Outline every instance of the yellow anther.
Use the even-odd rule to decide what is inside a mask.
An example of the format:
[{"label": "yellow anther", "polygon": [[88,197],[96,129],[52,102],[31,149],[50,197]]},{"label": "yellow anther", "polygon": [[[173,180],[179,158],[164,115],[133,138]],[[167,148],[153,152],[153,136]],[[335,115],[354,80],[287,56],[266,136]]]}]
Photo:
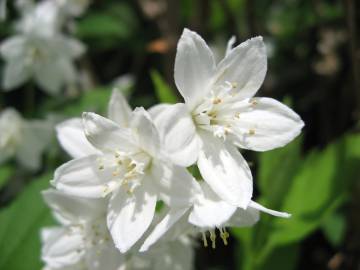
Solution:
[{"label": "yellow anther", "polygon": [[229,234],[224,227],[224,229],[219,228],[221,229],[219,229],[220,231],[220,236],[222,239],[224,243],[224,245],[228,245],[228,243],[227,239],[229,238]]},{"label": "yellow anther", "polygon": [[219,98],[217,97],[213,99],[212,103],[214,104],[218,104],[222,102],[223,101]]},{"label": "yellow anther", "polygon": [[236,112],[235,114],[235,118],[240,118],[240,112]]},{"label": "yellow anther", "polygon": [[258,104],[257,100],[253,98],[248,101],[252,104],[250,105],[253,105],[254,106]]},{"label": "yellow anther", "polygon": [[232,88],[237,88],[238,84],[237,82],[232,82],[231,84]]},{"label": "yellow anther", "polygon": [[98,169],[101,170],[105,169],[104,168],[104,165],[99,165]]},{"label": "yellow anther", "polygon": [[255,135],[255,130],[254,129],[250,129],[249,131],[249,135]]},{"label": "yellow anther", "polygon": [[113,177],[114,175],[114,177],[119,175],[119,172],[118,171],[114,171],[112,174]]}]

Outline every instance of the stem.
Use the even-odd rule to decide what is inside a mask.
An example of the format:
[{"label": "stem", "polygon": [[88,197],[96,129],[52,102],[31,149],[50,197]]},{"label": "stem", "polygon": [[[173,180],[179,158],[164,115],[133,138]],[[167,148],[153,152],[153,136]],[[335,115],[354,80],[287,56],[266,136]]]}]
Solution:
[{"label": "stem", "polygon": [[24,103],[25,108],[25,112],[28,117],[32,117],[34,113],[35,105],[35,86],[33,81],[30,81],[26,90],[25,95],[25,105]]},{"label": "stem", "polygon": [[358,46],[357,35],[358,34],[356,12],[357,4],[352,0],[345,0],[344,2],[347,13],[346,17],[348,26],[350,43],[350,52],[352,63],[352,71],[353,75],[355,96],[357,100],[356,104],[355,113],[355,120],[360,119],[360,50],[358,50]]}]

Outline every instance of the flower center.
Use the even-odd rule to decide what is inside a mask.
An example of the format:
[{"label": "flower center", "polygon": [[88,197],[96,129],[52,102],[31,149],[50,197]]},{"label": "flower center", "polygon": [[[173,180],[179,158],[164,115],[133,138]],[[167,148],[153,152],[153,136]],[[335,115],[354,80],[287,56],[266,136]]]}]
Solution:
[{"label": "flower center", "polygon": [[115,151],[114,155],[105,155],[98,159],[98,169],[101,171],[108,171],[112,174],[110,176],[111,180],[103,186],[103,197],[107,196],[110,193],[117,189],[121,186],[125,187],[129,195],[133,193],[136,187],[140,185],[143,174],[150,164],[151,160],[150,156],[144,152],[132,153],[131,155],[123,153],[119,151]]},{"label": "flower center", "polygon": [[[225,84],[218,86],[210,92],[210,93],[196,109],[192,112],[194,121],[198,127],[206,130],[212,132],[214,136],[221,138],[225,140],[228,134],[238,132],[236,125],[241,119],[241,108],[236,104],[239,100],[236,98],[237,92],[237,82],[225,82]],[[246,131],[246,135],[255,135],[255,129],[250,129]],[[257,105],[256,99],[250,99],[249,102],[252,107]],[[240,132],[244,134],[244,131]]]}]

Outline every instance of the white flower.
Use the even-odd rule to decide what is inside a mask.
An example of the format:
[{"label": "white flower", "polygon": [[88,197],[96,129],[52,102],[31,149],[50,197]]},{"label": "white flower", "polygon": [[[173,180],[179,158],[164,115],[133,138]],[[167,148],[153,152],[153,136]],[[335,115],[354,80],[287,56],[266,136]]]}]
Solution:
[{"label": "white flower", "polygon": [[109,229],[117,247],[123,252],[127,251],[140,238],[150,225],[154,215],[157,198],[162,200],[169,205],[181,205],[188,204],[189,197],[194,181],[185,168],[174,166],[163,158],[160,147],[160,140],[156,129],[148,113],[142,108],[137,108],[132,112],[120,92],[114,91],[109,106],[109,119],[105,118],[93,113],[83,113],[83,123],[85,134],[92,146],[91,150],[87,144],[84,149],[78,149],[84,144],[77,144],[78,138],[74,136],[74,126],[67,129],[63,126],[57,130],[64,133],[58,136],[63,145],[74,157],[79,157],[63,165],[56,170],[53,183],[57,189],[77,196],[97,198],[109,196],[110,200],[108,205],[107,222]]},{"label": "white flower", "polygon": [[90,0],[55,0],[58,4],[64,13],[67,14],[71,16],[79,16],[83,14],[89,5],[90,4]]},{"label": "white flower", "polygon": [[66,36],[58,32],[58,17],[56,7],[47,1],[36,5],[32,11],[26,14],[18,26],[20,32],[14,36],[7,39],[1,43],[0,48],[1,55],[6,62],[3,77],[3,86],[5,90],[11,90],[19,86],[28,80],[33,78],[40,87],[50,94],[57,94],[64,85],[71,84],[76,81],[76,69],[72,61],[82,55],[85,49],[83,45],[78,41],[72,38]]},{"label": "white flower", "polygon": [[36,169],[40,167],[41,163],[41,156],[43,152],[48,145],[51,139],[52,127],[47,121],[34,120],[30,121],[24,120],[17,111],[11,108],[9,108],[0,113],[0,162],[3,162],[8,159],[14,157],[20,164],[29,169]]},{"label": "white flower", "polygon": [[216,245],[216,229],[219,229],[219,235],[222,239],[225,245],[227,245],[227,240],[230,234],[226,231],[226,227],[242,227],[254,225],[259,219],[259,210],[275,216],[287,218],[291,216],[289,214],[268,209],[251,200],[246,210],[239,208],[224,201],[217,196],[206,182],[202,181],[200,184],[201,188],[197,190],[190,206],[183,208],[172,208],[163,219],[155,228],[146,240],[140,249],[140,251],[146,251],[172,227],[176,223],[185,216],[187,220],[187,226],[191,225],[196,226],[197,230],[201,232],[204,242],[204,246],[208,246],[207,231],[209,232],[210,240],[214,249]]},{"label": "white flower", "polygon": [[178,44],[175,66],[175,82],[186,103],[171,105],[157,105],[150,111],[153,117],[168,153],[170,159],[177,165],[188,166],[196,162],[204,179],[218,195],[222,199],[232,204],[246,209],[252,197],[252,178],[250,170],[246,162],[235,147],[259,151],[263,151],[283,146],[296,137],[304,125],[299,116],[286,106],[271,98],[253,98],[264,79],[267,66],[265,47],[261,37],[250,39],[231,50],[232,40],[229,44],[226,57],[216,65],[212,53],[202,38],[194,32],[185,29]]},{"label": "white flower", "polygon": [[58,227],[46,228],[42,230],[42,240],[43,244],[42,251],[42,258],[48,269],[66,269],[113,270],[117,270],[123,262],[125,258],[118,252],[113,243],[106,225],[106,203],[104,199],[85,199],[72,196],[53,190],[48,190],[43,192],[44,199],[53,211],[56,218],[63,225]]}]

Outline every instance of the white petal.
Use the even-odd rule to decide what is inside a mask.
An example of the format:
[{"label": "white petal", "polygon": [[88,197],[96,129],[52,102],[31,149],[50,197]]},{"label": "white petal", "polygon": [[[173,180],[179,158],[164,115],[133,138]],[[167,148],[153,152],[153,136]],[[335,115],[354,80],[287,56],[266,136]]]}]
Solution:
[{"label": "white petal", "polygon": [[11,60],[6,64],[4,68],[3,79],[3,86],[5,90],[11,90],[19,86],[29,79],[31,74],[29,68],[24,64],[22,60]]},{"label": "white petal", "polygon": [[226,223],[236,211],[237,207],[230,204],[220,199],[210,188],[207,183],[202,183],[202,188],[203,192],[202,196],[198,196],[198,199],[195,203],[191,212],[189,216],[189,222],[196,226],[204,228],[211,228],[220,227]]},{"label": "white petal", "polygon": [[146,251],[166,233],[181,217],[185,214],[188,209],[189,208],[179,208],[181,209],[173,208],[175,209],[171,209],[168,213],[163,219],[155,228],[147,238],[143,244],[140,249],[140,253]]},{"label": "white petal", "polygon": [[132,111],[128,103],[125,98],[118,89],[115,88],[112,93],[112,95],[109,103],[108,112],[108,118],[115,122],[122,127],[127,127],[129,123],[130,116]]},{"label": "white petal", "polygon": [[130,126],[134,131],[138,138],[137,145],[146,152],[155,158],[159,154],[160,148],[160,137],[158,132],[149,113],[145,109],[141,107],[142,108],[136,108],[133,112],[131,118]]},{"label": "white petal", "polygon": [[87,268],[85,269],[92,270],[122,270],[119,267],[121,264],[126,263],[126,255],[121,254],[118,249],[117,249],[112,245],[104,245],[99,248],[99,244],[89,249],[86,254],[86,262]]},{"label": "white petal", "polygon": [[43,197],[48,206],[55,212],[63,217],[63,219],[67,220],[71,223],[79,223],[83,220],[94,220],[100,217],[106,213],[106,205],[107,203],[105,199],[99,199],[83,198],[70,195],[53,189],[49,189],[42,192]]},{"label": "white petal", "polygon": [[108,119],[94,113],[83,113],[83,124],[86,136],[89,141],[98,149],[105,151],[117,151],[132,152],[137,150],[137,147],[133,144],[131,131],[128,129],[122,128],[114,122]]},{"label": "white petal", "polygon": [[245,100],[236,104],[239,109],[239,117],[236,124],[236,131],[233,138],[235,144],[242,148],[258,151],[265,151],[284,146],[298,136],[304,124],[300,117],[293,111],[282,103],[270,98],[255,98],[250,100]]},{"label": "white petal", "polygon": [[155,195],[147,192],[147,185],[145,180],[132,194],[127,194],[126,188],[120,188],[117,194],[114,194],[110,201],[108,211],[107,222],[109,230],[117,248],[123,253],[129,250],[141,237],[150,225],[155,213],[156,199],[157,199]]},{"label": "white petal", "polygon": [[49,94],[54,95],[58,94],[65,82],[60,62],[56,60],[50,59],[46,59],[48,60],[34,64],[34,73],[35,79],[39,86]]},{"label": "white petal", "polygon": [[175,207],[186,207],[192,204],[195,197],[195,194],[201,192],[200,187],[196,180],[192,176],[185,168],[173,165],[166,161],[157,160],[153,160],[153,162],[150,171],[150,177],[152,178],[152,182],[159,196],[168,206]]},{"label": "white petal", "polygon": [[188,167],[196,162],[201,145],[201,141],[196,132],[196,128],[188,109],[182,102],[174,105],[161,105],[152,109],[152,113],[156,127],[158,128],[164,149],[167,154],[172,161],[174,163],[180,166]]},{"label": "white petal", "polygon": [[66,228],[53,228],[52,232],[48,230],[46,240],[43,244],[42,253],[42,260],[46,263],[51,267],[58,268],[71,265],[79,262],[84,254],[82,250],[83,242],[82,235],[78,231],[74,231]]},{"label": "white petal", "polygon": [[291,217],[291,214],[285,212],[281,212],[273,210],[266,208],[263,206],[253,201],[251,201],[249,205],[249,207],[253,208],[260,211],[267,213],[274,216],[280,217],[287,218]]},{"label": "white petal", "polygon": [[51,141],[53,131],[51,126],[48,122],[44,121],[38,121],[37,120],[33,121],[25,122],[22,131],[24,139],[18,147],[16,155],[17,160],[26,167],[30,169],[36,169],[40,167],[42,154]]},{"label": "white petal", "polygon": [[111,178],[111,170],[106,169],[100,170],[98,160],[99,156],[95,155],[86,157],[72,160],[68,162],[57,168],[55,172],[54,179],[52,183],[56,188],[62,191],[76,196],[92,198],[98,198],[103,197],[106,188],[106,184]]},{"label": "white petal", "polygon": [[187,29],[184,29],[183,33],[178,43],[175,64],[174,76],[176,85],[189,108],[190,109],[194,108],[210,90],[209,87],[212,76],[215,70],[215,63],[213,55],[206,43],[198,34]]},{"label": "white petal", "polygon": [[230,51],[224,59],[218,65],[216,73],[216,84],[222,85],[226,82],[230,82],[231,84],[236,85],[236,90],[238,90],[237,98],[242,99],[252,97],[260,87],[264,80],[267,68],[267,59],[265,46],[261,36],[247,40]]},{"label": "white petal", "polygon": [[2,57],[7,60],[10,61],[15,58],[21,57],[24,50],[26,43],[26,39],[22,36],[18,35],[7,39],[2,42],[0,46],[0,52]]},{"label": "white petal", "polygon": [[245,160],[235,147],[229,144],[224,143],[220,139],[212,137],[212,134],[203,132],[201,136],[203,140],[203,147],[199,154],[198,165],[199,169],[204,179],[218,196],[229,203],[239,207],[246,208],[252,196],[253,189],[251,172]]},{"label": "white petal", "polygon": [[56,126],[57,137],[62,147],[71,157],[76,158],[84,157],[90,155],[98,153],[98,150],[91,145],[87,139],[85,135],[84,130],[82,123],[82,118],[72,118],[61,123]]},{"label": "white petal", "polygon": [[229,40],[227,44],[225,57],[229,55],[230,51],[231,52],[236,41],[236,37],[234,36],[232,36]]},{"label": "white petal", "polygon": [[232,227],[247,227],[252,226],[259,221],[260,217],[259,212],[258,210],[249,206],[247,209],[243,209],[239,208],[237,210],[231,218],[227,223],[227,226]]}]

